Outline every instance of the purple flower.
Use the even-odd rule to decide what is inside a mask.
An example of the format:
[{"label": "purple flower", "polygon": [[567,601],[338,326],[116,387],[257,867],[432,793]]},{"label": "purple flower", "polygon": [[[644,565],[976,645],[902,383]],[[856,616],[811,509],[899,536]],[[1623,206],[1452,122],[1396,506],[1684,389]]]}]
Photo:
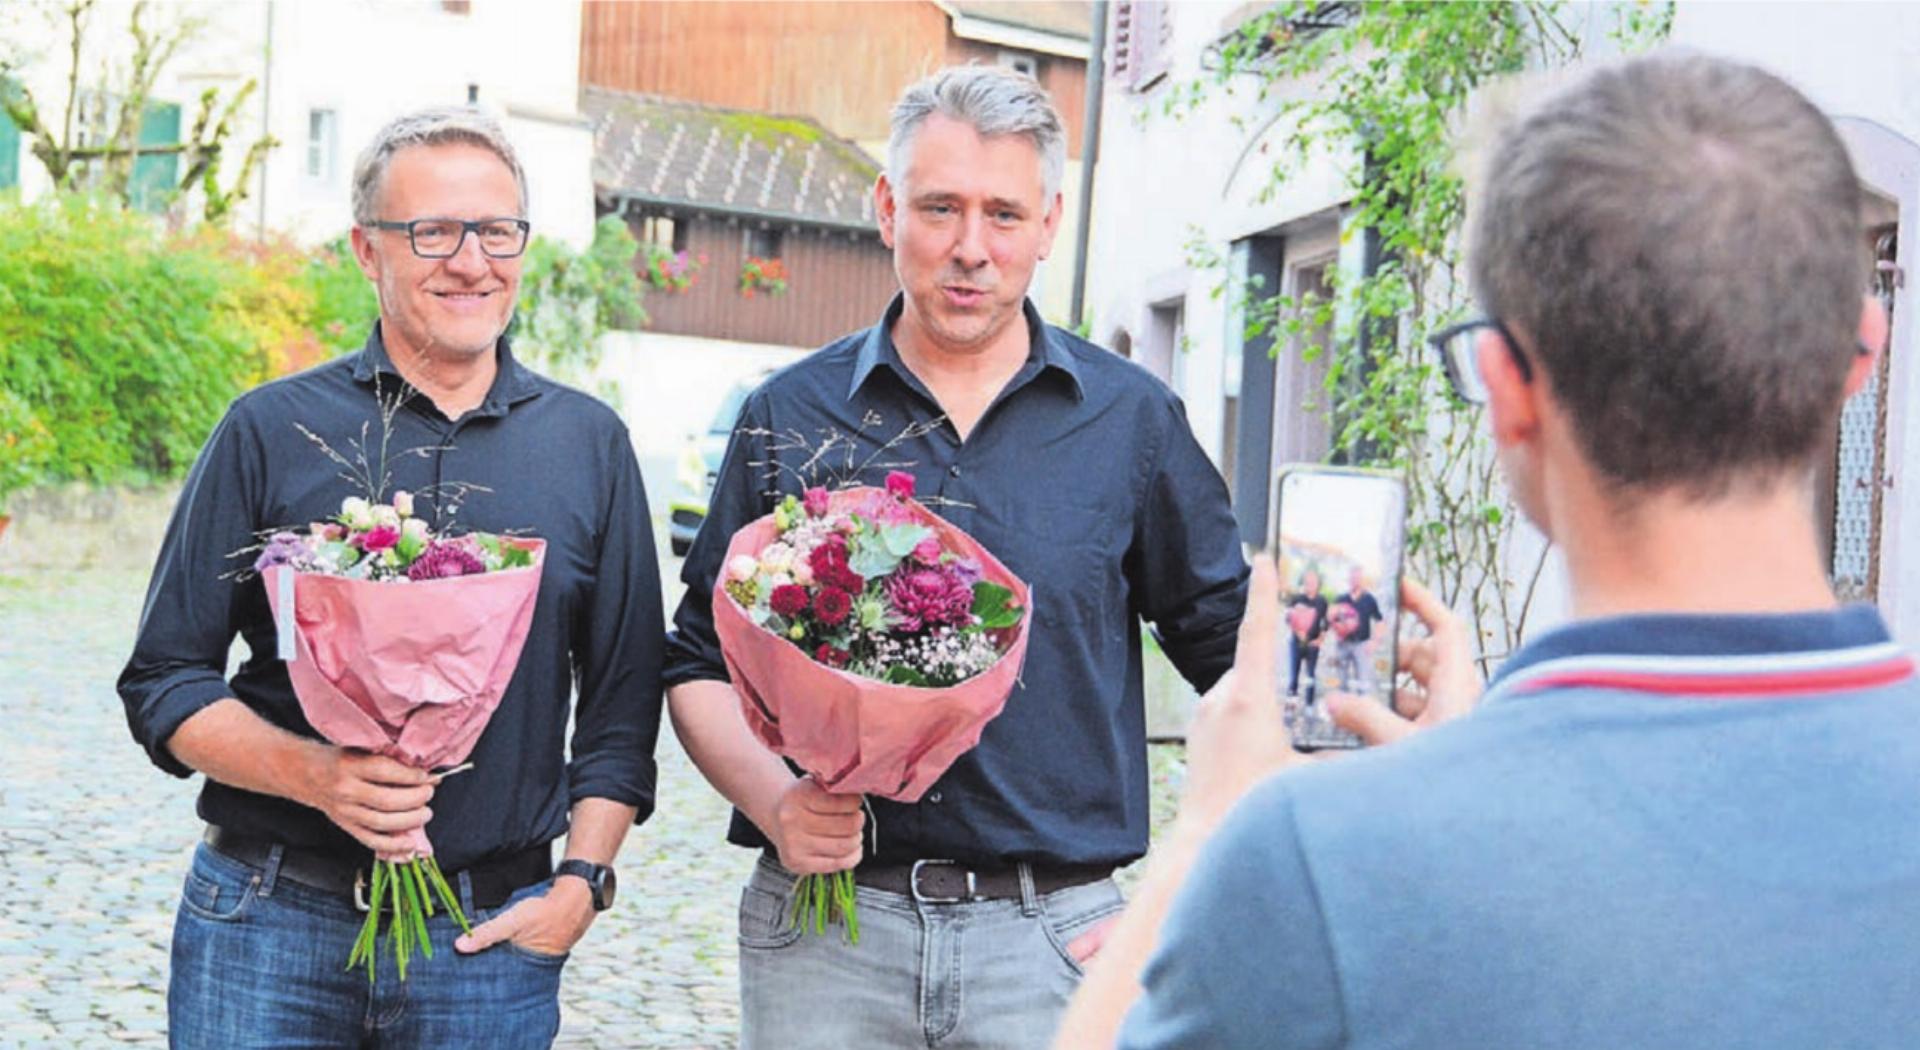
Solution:
[{"label": "purple flower", "polygon": [[441,540],[433,543],[412,562],[407,571],[408,579],[415,581],[449,578],[486,572],[484,563],[468,542],[461,540]]},{"label": "purple flower", "polygon": [[959,558],[948,564],[948,568],[962,584],[969,588],[984,578],[984,570],[977,560],[967,558]]},{"label": "purple flower", "polygon": [[900,629],[911,633],[942,625],[962,626],[970,621],[973,598],[971,587],[963,582],[950,567],[904,567],[886,580],[886,595]]},{"label": "purple flower", "polygon": [[311,554],[306,540],[294,533],[283,531],[274,534],[256,560],[254,567],[257,572],[271,567],[304,563]]}]

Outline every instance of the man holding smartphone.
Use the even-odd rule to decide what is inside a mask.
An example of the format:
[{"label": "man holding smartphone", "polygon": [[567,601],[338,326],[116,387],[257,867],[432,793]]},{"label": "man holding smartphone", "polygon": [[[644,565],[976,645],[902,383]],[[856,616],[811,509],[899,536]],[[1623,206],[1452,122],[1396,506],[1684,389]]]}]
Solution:
[{"label": "man holding smartphone", "polygon": [[[1920,978],[1910,960],[1920,929],[1920,744],[1915,666],[1871,606],[1838,606],[1821,560],[1811,478],[1845,400],[1871,377],[1888,320],[1867,287],[1860,186],[1833,125],[1794,88],[1755,68],[1699,55],[1663,54],[1602,68],[1550,99],[1499,140],[1474,215],[1472,279],[1488,318],[1442,334],[1462,396],[1483,401],[1507,479],[1520,507],[1565,551],[1576,622],[1536,638],[1507,660],[1475,714],[1386,750],[1272,777],[1223,814],[1263,773],[1296,760],[1259,709],[1271,690],[1272,648],[1250,611],[1234,676],[1203,709],[1182,823],[1077,1001],[1059,1045],[1150,1047],[1909,1047],[1920,1044]],[[1462,710],[1473,689],[1459,625],[1409,586],[1404,607],[1440,629],[1403,663],[1432,689],[1428,724]],[[1414,729],[1379,705],[1335,697],[1336,716],[1379,741]]]}]

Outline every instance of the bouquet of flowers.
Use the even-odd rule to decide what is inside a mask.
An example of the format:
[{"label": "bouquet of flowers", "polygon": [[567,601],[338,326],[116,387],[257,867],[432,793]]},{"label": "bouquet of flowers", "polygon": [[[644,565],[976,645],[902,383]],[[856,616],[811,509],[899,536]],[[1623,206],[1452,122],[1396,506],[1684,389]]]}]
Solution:
[{"label": "bouquet of flowers", "polygon": [[[978,738],[1015,686],[1027,647],[1031,591],[971,537],[914,501],[912,475],[893,471],[884,488],[810,489],[735,533],[714,596],[715,621],[724,657],[750,726],[768,747],[792,760],[831,792],[876,794],[898,801],[915,802]],[[828,920],[844,921],[850,941],[859,941],[851,871],[804,878],[796,888],[795,921],[823,933]]]},{"label": "bouquet of flowers", "polygon": [[[335,745],[380,753],[425,770],[458,764],[469,756],[511,679],[530,626],[542,568],[544,541],[485,534],[437,535],[413,510],[410,494],[396,491],[390,505],[349,497],[334,520],[272,535],[254,564],[265,581],[278,632],[278,647],[303,711],[314,728]],[[377,858],[372,872],[369,914],[346,963],[349,969],[365,962],[370,982],[376,976],[376,942],[382,909],[391,907],[388,941],[401,979],[415,951],[433,955],[425,924],[437,898],[464,932],[471,927],[434,858],[423,828],[414,832],[412,857]]]}]

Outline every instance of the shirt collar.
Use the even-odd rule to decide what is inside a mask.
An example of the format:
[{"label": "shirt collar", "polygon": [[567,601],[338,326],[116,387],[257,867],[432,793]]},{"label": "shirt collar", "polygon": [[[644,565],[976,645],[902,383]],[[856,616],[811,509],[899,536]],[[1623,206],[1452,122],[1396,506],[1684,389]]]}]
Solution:
[{"label": "shirt collar", "polygon": [[1834,610],[1773,614],[1645,614],[1602,618],[1566,625],[1525,644],[1502,668],[1489,688],[1489,700],[1564,687],[1606,688],[1667,695],[1768,698],[1883,686],[1913,676],[1914,662],[1904,648],[1895,643],[1875,607],[1855,603]]},{"label": "shirt collar", "polygon": [[[504,416],[511,406],[536,396],[540,393],[538,377],[519,363],[510,350],[510,337],[504,333],[496,343],[496,375],[483,402],[474,412],[483,417]],[[385,346],[381,322],[376,320],[365,345],[354,361],[353,378],[364,384],[374,383],[377,374],[401,378]]]},{"label": "shirt collar", "polygon": [[[1061,338],[1042,318],[1029,298],[1021,304],[1031,337],[1028,360],[1008,389],[1016,387],[1042,372],[1053,371],[1067,377],[1076,401],[1084,399],[1084,390],[1078,364],[1070,348],[1062,344]],[[885,366],[910,385],[919,386],[918,380],[906,366],[891,338],[891,330],[904,308],[904,293],[896,293],[879,323],[864,333],[847,393],[848,401],[855,397],[877,367]]]}]

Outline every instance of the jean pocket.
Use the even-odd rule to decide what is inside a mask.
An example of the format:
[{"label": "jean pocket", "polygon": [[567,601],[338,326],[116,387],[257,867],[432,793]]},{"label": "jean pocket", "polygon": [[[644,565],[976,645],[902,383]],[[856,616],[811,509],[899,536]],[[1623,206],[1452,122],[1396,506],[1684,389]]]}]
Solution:
[{"label": "jean pocket", "polygon": [[189,872],[183,888],[181,904],[184,910],[197,918],[217,922],[238,922],[244,918],[257,893],[262,877],[256,872],[246,875],[225,872],[197,860]]},{"label": "jean pocket", "polygon": [[507,940],[505,946],[511,954],[537,964],[556,967],[564,964],[570,957],[570,952],[563,952],[556,955],[525,947],[514,941]]},{"label": "jean pocket", "polygon": [[761,950],[775,950],[795,944],[803,932],[792,916],[790,897],[774,893],[754,885],[743,887],[739,909],[739,943],[742,948]]},{"label": "jean pocket", "polygon": [[1059,892],[1043,900],[1039,921],[1051,946],[1076,979],[1085,975],[1083,967],[1068,948],[1073,940],[1124,910],[1125,902],[1117,887],[1109,879],[1098,883]]}]

